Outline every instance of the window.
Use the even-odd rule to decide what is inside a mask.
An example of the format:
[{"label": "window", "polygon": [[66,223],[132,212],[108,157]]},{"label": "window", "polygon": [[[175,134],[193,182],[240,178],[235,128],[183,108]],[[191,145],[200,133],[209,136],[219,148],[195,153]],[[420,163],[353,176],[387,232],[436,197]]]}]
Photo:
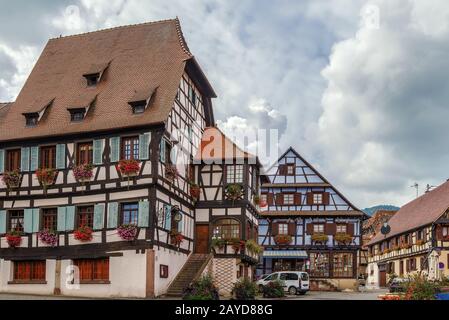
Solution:
[{"label": "window", "polygon": [[78,220],[77,226],[80,227],[84,226],[86,227],[93,228],[93,216],[94,208],[93,206],[89,206],[87,207],[78,207],[77,218],[77,222]]},{"label": "window", "polygon": [[324,234],[325,230],[325,225],[323,224],[314,224],[313,227],[313,232],[316,234]]},{"label": "window", "polygon": [[42,147],[41,150],[41,168],[44,169],[55,169],[56,167],[56,148],[55,146],[51,146],[49,147]]},{"label": "window", "polygon": [[139,104],[132,106],[133,112],[135,114],[140,114],[145,112],[146,106],[145,104]]},{"label": "window", "polygon": [[20,149],[17,149],[13,150],[8,150],[6,153],[6,171],[12,172],[13,171],[20,171],[21,161],[21,151]]},{"label": "window", "polygon": [[89,87],[96,86],[99,80],[100,76],[101,75],[97,73],[97,74],[86,75],[85,77],[87,81],[87,86]]},{"label": "window", "polygon": [[121,221],[123,225],[137,225],[138,223],[138,215],[139,207],[138,203],[127,203],[121,205]]},{"label": "window", "polygon": [[321,205],[323,202],[323,194],[321,193],[314,193],[313,196],[313,204],[316,205]]},{"label": "window", "polygon": [[57,229],[57,209],[55,208],[45,208],[47,209],[42,209],[42,229],[50,230],[51,231],[56,231]]},{"label": "window", "polygon": [[72,110],[70,111],[71,117],[71,121],[74,122],[78,122],[83,121],[86,112],[85,109],[75,109],[77,110]]},{"label": "window", "polygon": [[292,194],[284,194],[284,205],[293,205],[294,203],[294,195]]},{"label": "window", "polygon": [[418,232],[417,230],[416,236],[417,240],[423,240],[424,238],[424,232],[423,230],[419,230]]},{"label": "window", "polygon": [[24,222],[24,211],[20,210],[21,211],[10,211],[9,214],[9,230],[12,231],[23,232],[24,230],[23,226]]},{"label": "window", "polygon": [[313,277],[329,277],[330,274],[329,255],[328,253],[310,253],[310,275]]},{"label": "window", "polygon": [[195,107],[196,103],[197,98],[196,93],[193,87],[191,86],[189,86],[188,93],[188,97],[191,102]]},{"label": "window", "polygon": [[291,176],[295,175],[295,165],[287,165],[286,168],[286,175]]},{"label": "window", "polygon": [[338,254],[334,254],[333,257],[333,276],[336,277],[352,277],[353,275],[353,254],[349,253],[340,253]]},{"label": "window", "polygon": [[336,229],[336,233],[345,233],[346,235],[347,231],[347,225],[345,224],[337,224]]},{"label": "window", "polygon": [[281,235],[288,235],[288,224],[282,223],[280,224],[278,224],[278,233]]},{"label": "window", "polygon": [[109,282],[109,258],[105,258],[103,259],[78,259],[73,262],[74,266],[78,267],[79,271],[79,277],[80,283],[87,282]]},{"label": "window", "polygon": [[26,126],[28,127],[32,127],[37,126],[39,120],[39,116],[38,114],[34,114],[32,115],[27,115],[25,116],[26,122]]},{"label": "window", "polygon": [[130,159],[138,160],[139,158],[139,138],[137,137],[128,137],[122,139],[122,159],[127,160],[132,160]]},{"label": "window", "polygon": [[213,234],[215,238],[228,239],[240,239],[240,224],[237,220],[231,219],[221,219],[217,221],[216,221],[214,225],[214,232]]},{"label": "window", "polygon": [[83,165],[92,164],[93,162],[93,143],[91,142],[89,143],[82,143],[78,144],[77,157],[77,165]]},{"label": "window", "polygon": [[243,183],[243,165],[229,165],[225,168],[227,168],[226,175],[226,181],[228,184],[239,183]]},{"label": "window", "polygon": [[294,273],[281,273],[280,278],[280,280],[286,281],[293,280],[299,280],[299,278],[298,274]]},{"label": "window", "polygon": [[274,274],[273,274],[269,276],[264,279],[266,281],[273,281],[278,279],[278,274],[276,273]]},{"label": "window", "polygon": [[449,235],[449,228],[448,226],[444,226],[443,228],[442,226],[442,231],[443,237],[448,237]]},{"label": "window", "polygon": [[13,264],[14,271],[13,272],[13,281],[21,281],[25,282],[30,281],[46,281],[46,260],[43,261],[14,261]]}]

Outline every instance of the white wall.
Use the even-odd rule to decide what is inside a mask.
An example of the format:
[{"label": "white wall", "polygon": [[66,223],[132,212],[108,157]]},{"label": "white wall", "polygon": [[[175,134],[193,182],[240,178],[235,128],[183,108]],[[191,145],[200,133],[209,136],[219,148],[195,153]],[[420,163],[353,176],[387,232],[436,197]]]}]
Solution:
[{"label": "white wall", "polygon": [[[166,293],[170,284],[176,277],[184,265],[188,258],[187,255],[176,251],[163,248],[161,248],[158,250],[155,249],[155,272],[154,276],[155,296],[160,296]],[[160,278],[160,265],[169,265],[169,278],[165,279]]]}]

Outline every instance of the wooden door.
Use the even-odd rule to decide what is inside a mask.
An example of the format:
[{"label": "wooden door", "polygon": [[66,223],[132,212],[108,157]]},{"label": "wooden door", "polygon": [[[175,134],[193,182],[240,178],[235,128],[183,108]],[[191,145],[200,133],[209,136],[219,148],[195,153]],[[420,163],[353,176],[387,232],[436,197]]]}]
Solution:
[{"label": "wooden door", "polygon": [[209,225],[196,225],[195,238],[195,253],[202,254],[208,254],[209,252],[208,248],[209,230]]},{"label": "wooden door", "polygon": [[387,280],[386,275],[387,275],[386,271],[379,271],[379,286],[382,287],[387,287]]}]

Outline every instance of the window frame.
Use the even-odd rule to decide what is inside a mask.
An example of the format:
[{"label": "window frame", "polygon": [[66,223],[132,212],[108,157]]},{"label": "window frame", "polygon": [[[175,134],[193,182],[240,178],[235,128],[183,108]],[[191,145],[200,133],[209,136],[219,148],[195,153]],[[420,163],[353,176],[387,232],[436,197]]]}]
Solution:
[{"label": "window frame", "polygon": [[[296,172],[296,165],[294,164],[286,164],[285,166],[285,170],[286,176],[295,176]],[[291,172],[288,171],[291,170]]]},{"label": "window frame", "polygon": [[[93,163],[93,141],[88,141],[90,142],[81,142],[77,143],[76,150],[76,163],[78,166],[83,165],[92,165]],[[80,149],[84,147],[88,147],[88,151]],[[84,154],[81,153],[84,152]]]},{"label": "window frame", "polygon": [[[241,227],[242,227],[240,221],[236,219],[228,218],[222,218],[214,221],[213,226],[213,235],[227,240],[236,239],[241,239],[242,232]],[[225,223],[219,224],[219,223],[224,221],[228,221]]]},{"label": "window frame", "polygon": [[110,284],[110,259],[108,256],[107,258],[87,259],[76,259],[72,260],[72,265],[78,268],[79,273],[79,280],[80,284]]},{"label": "window frame", "polygon": [[[139,136],[128,136],[126,137],[122,137],[121,140],[120,151],[120,155],[122,160],[140,160],[139,151],[140,153],[140,141]],[[129,147],[129,151],[125,150],[127,149],[127,142],[130,142]]]},{"label": "window frame", "polygon": [[12,283],[46,283],[46,260],[27,260],[25,261],[12,261],[12,279],[13,277]]},{"label": "window frame", "polygon": [[[291,193],[283,193],[283,205],[291,205],[291,206],[295,204],[295,194]],[[288,200],[290,201],[287,201]]]},{"label": "window frame", "polygon": [[[337,223],[336,226],[336,233],[342,233],[347,234],[348,232],[348,228],[347,224],[345,224]],[[339,228],[341,228],[344,227],[344,231],[339,231]]]},{"label": "window frame", "polygon": [[[312,201],[313,205],[323,205],[324,203],[324,197],[323,193],[319,192],[312,192],[313,196]],[[320,201],[318,201],[316,200],[320,199]]]},{"label": "window frame", "polygon": [[[76,224],[77,228],[79,228],[83,226],[93,229],[94,213],[94,207],[93,205],[89,205],[87,206],[82,206],[76,207]],[[81,224],[81,220],[83,219],[84,220],[86,218],[81,216],[86,215],[88,220],[88,224]],[[82,212],[82,210],[88,210],[91,209],[90,211]]]},{"label": "window frame", "polygon": [[[17,149],[12,149],[6,150],[5,161],[5,170],[6,172],[21,171],[21,149],[19,148],[15,148]],[[14,159],[10,158],[14,157]]]},{"label": "window frame", "polygon": [[[138,225],[139,209],[139,203],[137,202],[127,202],[123,203],[120,203],[120,221],[122,225],[133,225],[137,226]],[[135,219],[129,219],[135,221],[135,223],[125,223],[125,211],[127,212],[136,213],[135,215]],[[135,204],[136,208],[132,210],[131,209],[127,209],[125,210],[124,206],[130,206]]]},{"label": "window frame", "polygon": [[[313,234],[324,234],[325,232],[325,223],[314,223],[313,226]],[[318,229],[322,229],[322,231],[316,231],[316,227],[321,227]]]},{"label": "window frame", "polygon": [[243,184],[244,180],[244,165],[242,164],[228,164],[230,165],[226,165],[226,184]]},{"label": "window frame", "polygon": [[[54,145],[50,145],[48,146],[41,146],[39,150],[40,156],[39,163],[40,161],[40,168],[43,169],[56,169],[56,146]],[[48,155],[45,153],[49,153]]]},{"label": "window frame", "polygon": [[[49,208],[43,208],[42,207],[40,217],[41,217],[41,221],[40,226],[42,231],[43,230],[57,231],[57,209],[56,207],[53,207]],[[53,227],[49,228],[47,224],[46,219],[53,220],[51,223]]]},{"label": "window frame", "polygon": [[[8,226],[7,230],[10,232],[17,231],[23,233],[24,231],[24,210],[11,210],[9,211],[8,212]],[[12,228],[12,219],[18,219],[19,221],[15,223],[17,228],[17,224],[21,224],[21,227],[18,231],[15,227],[14,231]],[[21,214],[21,216],[14,216],[13,218],[12,214]],[[21,219],[21,223],[20,221]]]},{"label": "window frame", "polygon": [[280,222],[282,223],[278,223],[278,234],[281,235],[289,235],[289,225],[290,224],[286,223]]}]

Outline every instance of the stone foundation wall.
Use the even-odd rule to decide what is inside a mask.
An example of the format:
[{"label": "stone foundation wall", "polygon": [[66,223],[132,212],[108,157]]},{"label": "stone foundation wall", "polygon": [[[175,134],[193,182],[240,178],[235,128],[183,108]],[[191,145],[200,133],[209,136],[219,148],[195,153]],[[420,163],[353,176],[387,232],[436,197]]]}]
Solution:
[{"label": "stone foundation wall", "polygon": [[214,277],[215,283],[219,290],[219,294],[222,296],[230,296],[232,291],[233,285],[237,280],[237,269],[238,271],[237,259],[233,258],[224,258],[220,259],[214,258],[212,266],[212,276]]}]

